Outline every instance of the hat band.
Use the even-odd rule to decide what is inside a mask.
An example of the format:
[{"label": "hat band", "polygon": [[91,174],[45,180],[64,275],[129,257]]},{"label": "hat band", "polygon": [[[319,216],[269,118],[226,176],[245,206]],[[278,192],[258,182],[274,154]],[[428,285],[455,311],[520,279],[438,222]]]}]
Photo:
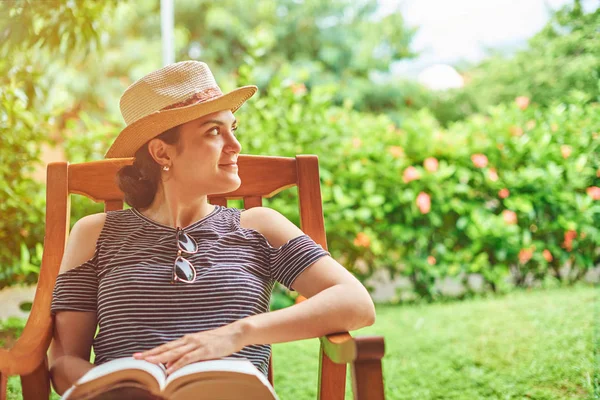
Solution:
[{"label": "hat band", "polygon": [[218,87],[210,87],[194,94],[190,97],[183,101],[165,107],[159,110],[163,111],[175,108],[183,107],[189,105],[208,101],[214,98],[224,95]]}]

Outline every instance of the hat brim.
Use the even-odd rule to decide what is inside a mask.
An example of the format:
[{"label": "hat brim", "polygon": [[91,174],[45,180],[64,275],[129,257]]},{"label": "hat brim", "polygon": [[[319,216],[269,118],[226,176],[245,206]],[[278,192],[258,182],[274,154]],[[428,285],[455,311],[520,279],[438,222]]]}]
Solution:
[{"label": "hat brim", "polygon": [[186,106],[163,111],[158,111],[139,119],[122,130],[106,153],[105,158],[122,158],[133,157],[138,149],[148,141],[171,128],[215,112],[226,110],[230,110],[234,112],[242,106],[246,101],[256,93],[258,87],[251,85],[238,88],[228,93],[211,100]]}]

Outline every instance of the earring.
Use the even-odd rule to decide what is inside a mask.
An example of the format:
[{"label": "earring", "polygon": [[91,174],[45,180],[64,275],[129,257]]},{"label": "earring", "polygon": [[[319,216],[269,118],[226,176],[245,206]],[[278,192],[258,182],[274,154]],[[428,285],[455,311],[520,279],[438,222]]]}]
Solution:
[{"label": "earring", "polygon": [[170,167],[165,165],[162,169],[165,171],[169,171]]}]

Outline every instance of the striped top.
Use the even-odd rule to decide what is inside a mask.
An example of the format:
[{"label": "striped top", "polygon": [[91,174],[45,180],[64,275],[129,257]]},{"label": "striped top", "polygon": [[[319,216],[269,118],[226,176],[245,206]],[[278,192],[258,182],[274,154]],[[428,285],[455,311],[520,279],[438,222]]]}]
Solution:
[{"label": "striped top", "polygon": [[[276,280],[291,291],[294,280],[308,267],[320,258],[330,254],[306,235],[294,238],[278,248],[273,248],[259,231],[240,227],[240,216],[243,210],[216,205],[209,215],[183,229],[198,242],[199,253],[184,256],[196,267],[197,277],[194,283],[170,283],[177,252],[176,229],[153,221],[134,208],[108,212],[92,258],[79,266],[58,275],[54,289],[51,310],[53,315],[62,310],[96,312],[99,330],[93,342],[96,365],[121,357],[130,357],[133,353],[147,350],[176,339],[185,334],[215,329],[246,317],[269,311],[270,297]],[[248,359],[266,376],[272,346],[263,344],[247,346],[228,357]]]}]

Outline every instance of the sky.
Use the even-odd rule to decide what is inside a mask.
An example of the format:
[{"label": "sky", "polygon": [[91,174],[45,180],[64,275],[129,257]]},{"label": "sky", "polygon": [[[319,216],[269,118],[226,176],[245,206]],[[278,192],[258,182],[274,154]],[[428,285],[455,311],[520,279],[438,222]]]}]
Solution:
[{"label": "sky", "polygon": [[[478,61],[485,57],[487,47],[511,52],[526,45],[527,40],[541,29],[549,19],[550,14],[548,8],[557,9],[574,1],[570,0],[379,0],[381,13],[385,14],[399,9],[409,26],[415,26],[420,28],[413,38],[411,49],[421,53],[418,58],[395,63],[391,69],[393,74],[414,78],[427,67],[437,63],[453,64],[461,60]],[[598,0],[582,0],[585,10],[591,10],[598,6]]]}]

